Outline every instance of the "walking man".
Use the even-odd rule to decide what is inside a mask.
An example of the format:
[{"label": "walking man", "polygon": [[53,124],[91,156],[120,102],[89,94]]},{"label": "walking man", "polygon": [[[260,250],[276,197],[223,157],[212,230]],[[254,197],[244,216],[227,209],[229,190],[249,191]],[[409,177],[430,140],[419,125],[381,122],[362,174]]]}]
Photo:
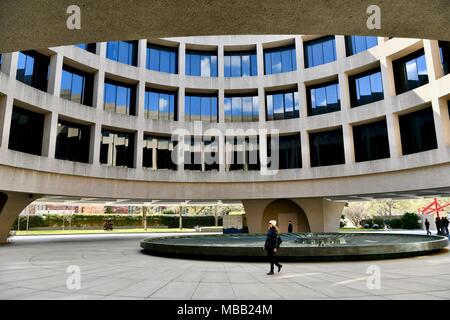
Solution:
[{"label": "walking man", "polygon": [[270,272],[266,274],[269,275],[273,275],[274,273],[274,265],[276,265],[278,269],[278,272],[280,272],[282,267],[282,265],[275,260],[275,255],[279,247],[279,239],[278,241],[279,233],[278,229],[276,226],[276,221],[274,220],[270,220],[268,224],[267,239],[266,237],[265,245],[264,247],[267,252],[268,257],[270,262]]},{"label": "walking man", "polygon": [[427,235],[431,235],[431,233],[429,229],[430,228],[430,224],[427,218],[425,221],[425,225],[427,233]]}]

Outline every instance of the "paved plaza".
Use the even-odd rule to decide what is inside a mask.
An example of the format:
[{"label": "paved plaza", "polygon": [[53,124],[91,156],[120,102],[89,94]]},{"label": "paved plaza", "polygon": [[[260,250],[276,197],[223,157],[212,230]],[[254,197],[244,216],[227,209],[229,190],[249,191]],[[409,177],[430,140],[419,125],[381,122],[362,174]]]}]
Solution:
[{"label": "paved plaza", "polygon": [[[264,263],[181,260],[147,255],[142,253],[139,244],[140,240],[150,235],[122,235],[92,236],[15,237],[12,244],[0,247],[0,299],[371,299],[450,299],[450,251],[446,248],[442,253],[419,257],[377,261],[304,263],[285,263],[282,273],[267,277],[268,264]],[[81,273],[81,289],[69,290],[66,283],[71,274],[67,273],[68,266],[79,266]],[[367,287],[368,268],[373,265],[378,266],[381,274],[380,290]]]}]

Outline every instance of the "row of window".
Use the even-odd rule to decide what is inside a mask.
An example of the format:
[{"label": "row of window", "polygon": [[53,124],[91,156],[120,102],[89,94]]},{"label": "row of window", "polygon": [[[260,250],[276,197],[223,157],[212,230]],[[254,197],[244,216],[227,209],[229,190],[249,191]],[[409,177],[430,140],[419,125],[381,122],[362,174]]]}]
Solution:
[{"label": "row of window", "polygon": [[[437,145],[433,112],[431,106],[424,109],[399,116],[402,150],[405,155],[436,149]],[[9,149],[37,155],[41,155],[45,115],[14,106],[12,116],[9,143]],[[371,161],[390,157],[387,122],[384,120],[353,126],[354,149],[356,162]],[[58,159],[89,163],[89,156],[91,127],[60,119],[58,123],[55,157]],[[343,132],[341,128],[308,133],[311,167],[345,164]],[[103,128],[102,133],[100,153],[100,163],[111,166],[134,167],[135,133],[119,132]],[[261,170],[259,137],[227,137],[226,170]],[[184,141],[189,146],[184,149],[184,170],[198,170],[203,171],[218,170],[218,160],[219,152],[218,139],[211,137],[191,137],[191,141]],[[172,154],[177,143],[167,137],[152,135],[144,135],[143,154],[142,165],[147,168],[176,170],[177,166],[173,161]],[[268,168],[289,169],[302,167],[300,133],[280,136],[278,142],[278,158],[272,154],[272,138],[268,136],[267,155],[271,161]]]},{"label": "row of window", "polygon": [[[330,35],[304,42],[305,67],[308,68],[332,62],[337,59],[335,37]],[[266,75],[293,71],[297,70],[296,51],[295,45],[290,45],[274,48],[264,49],[264,71]],[[254,76],[258,75],[256,50],[245,52],[239,52],[225,51],[224,56],[224,71],[225,77],[237,77]],[[148,44],[146,67],[151,70],[176,74],[178,73],[178,48],[152,44]],[[201,51],[187,50],[185,74],[193,76],[217,77],[218,57],[216,51]],[[112,60],[131,65],[137,66],[137,53],[138,41],[112,41],[107,43],[106,57]],[[347,57],[367,50],[379,44],[377,37],[369,36],[345,36]],[[77,46],[92,53],[96,52],[95,44],[81,44]]]},{"label": "row of window", "polygon": [[[429,83],[424,50],[422,49],[392,62],[397,95]],[[379,67],[349,77],[349,84],[351,103],[351,107],[357,107],[384,99],[381,71]],[[93,99],[94,75],[63,64],[61,87],[61,97],[92,107]],[[307,115],[312,116],[341,110],[339,82],[336,80],[306,87],[307,103]],[[49,58],[35,51],[28,51],[19,53],[19,60],[17,68],[17,80],[42,90],[47,90]],[[136,85],[117,81],[106,78],[104,88],[104,109],[123,114],[136,115]],[[177,120],[177,91],[147,89],[145,96],[145,114],[148,118],[163,120]],[[298,118],[300,106],[297,89],[296,88],[281,92],[266,92],[266,120],[272,120]],[[217,94],[202,95],[187,93],[185,97],[185,120],[214,122],[218,122],[218,105]],[[258,103],[256,94],[247,94],[238,96],[226,95],[224,103],[225,110],[225,121],[237,122],[248,121],[258,121]],[[251,56],[243,55],[236,60],[237,70],[252,70]],[[209,56],[202,56],[192,53],[191,59],[205,59],[204,68],[210,73],[212,64],[217,65]],[[448,46],[442,46],[442,53],[447,55],[450,51]],[[280,52],[271,50],[271,55],[276,56]],[[288,59],[295,60],[293,54]],[[164,62],[169,67],[170,63]]]}]

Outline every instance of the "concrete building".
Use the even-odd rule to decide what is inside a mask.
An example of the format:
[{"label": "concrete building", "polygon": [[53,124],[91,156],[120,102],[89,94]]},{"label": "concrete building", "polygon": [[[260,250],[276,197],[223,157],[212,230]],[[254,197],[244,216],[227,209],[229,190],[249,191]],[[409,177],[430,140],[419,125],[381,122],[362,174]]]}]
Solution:
[{"label": "concrete building", "polygon": [[[4,242],[15,218],[26,205],[43,196],[130,201],[243,201],[250,232],[261,232],[269,219],[278,219],[282,225],[294,220],[294,231],[336,231],[345,200],[445,196],[450,194],[450,105],[450,43],[442,41],[400,38],[298,35],[294,36],[230,36],[147,39],[58,47],[2,54],[0,80],[0,242]],[[180,148],[184,164],[175,163],[172,155]],[[172,135],[184,132],[188,140],[172,141]],[[266,168],[266,157],[275,160]]]}]

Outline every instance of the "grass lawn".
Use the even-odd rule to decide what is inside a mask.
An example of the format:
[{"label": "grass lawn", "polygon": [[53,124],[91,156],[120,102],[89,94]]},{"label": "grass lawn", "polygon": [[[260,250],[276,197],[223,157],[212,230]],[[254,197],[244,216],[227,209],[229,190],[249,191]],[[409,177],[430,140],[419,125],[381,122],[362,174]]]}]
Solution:
[{"label": "grass lawn", "polygon": [[155,228],[153,229],[149,228],[145,230],[141,228],[134,229],[115,229],[112,231],[105,231],[101,229],[97,230],[43,230],[23,231],[19,231],[15,234],[19,236],[38,235],[63,235],[86,234],[105,234],[128,233],[173,233],[194,232],[194,229],[184,228],[181,230],[177,228]]}]

